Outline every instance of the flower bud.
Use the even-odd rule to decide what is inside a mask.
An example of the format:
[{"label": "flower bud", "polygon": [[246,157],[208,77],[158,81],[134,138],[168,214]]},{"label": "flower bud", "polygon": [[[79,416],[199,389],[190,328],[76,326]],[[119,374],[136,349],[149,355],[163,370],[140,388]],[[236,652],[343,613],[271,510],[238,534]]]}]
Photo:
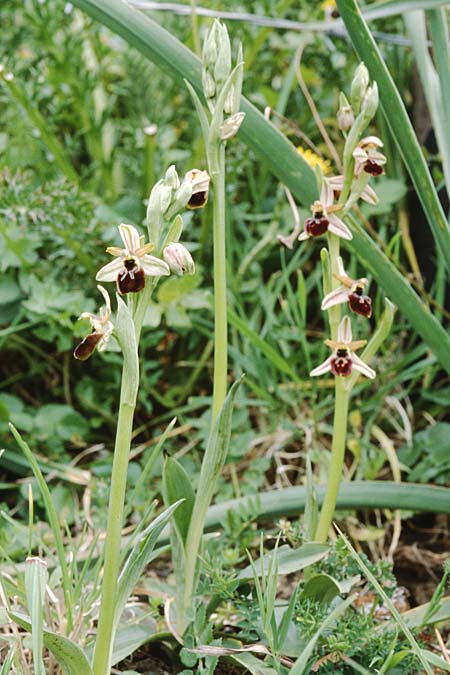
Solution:
[{"label": "flower bud", "polygon": [[347,132],[352,126],[355,120],[354,112],[350,104],[347,99],[342,92],[340,95],[340,105],[339,109],[337,113],[337,119],[339,127],[343,132]]},{"label": "flower bud", "polygon": [[173,189],[177,190],[179,188],[180,184],[179,178],[176,170],[175,165],[172,165],[167,169],[164,180],[165,184]]},{"label": "flower bud", "polygon": [[186,247],[179,243],[171,243],[163,249],[163,257],[172,272],[178,275],[188,274],[192,276],[195,272],[195,264],[190,253],[186,248]]},{"label": "flower bud", "polygon": [[375,115],[379,104],[378,87],[376,82],[374,82],[372,87],[369,87],[363,100],[361,106],[361,111],[363,114],[367,125]]},{"label": "flower bud", "polygon": [[229,76],[231,71],[231,48],[228,33],[226,26],[218,22],[217,44],[218,50],[217,59],[214,68],[214,79],[219,86],[225,82]]},{"label": "flower bud", "polygon": [[351,86],[351,103],[355,114],[359,114],[361,107],[361,103],[366,93],[369,82],[369,73],[364,63],[360,63],[356,70]]},{"label": "flower bud", "polygon": [[217,40],[218,42],[218,25],[220,25],[219,21],[215,20],[206,37],[203,45],[202,60],[204,69],[210,66],[214,67],[217,59],[218,53]]},{"label": "flower bud", "polygon": [[211,74],[205,69],[203,69],[202,74],[202,83],[203,91],[205,98],[214,98],[216,90],[215,82]]},{"label": "flower bud", "polygon": [[186,205],[188,208],[193,209],[201,208],[207,204],[210,179],[209,174],[205,171],[201,171],[197,169],[192,169],[186,173],[185,180],[190,182],[192,186],[192,195]]},{"label": "flower bud", "polygon": [[230,117],[226,119],[220,128],[220,138],[223,140],[227,140],[231,138],[236,135],[245,117],[245,112],[237,112]]}]

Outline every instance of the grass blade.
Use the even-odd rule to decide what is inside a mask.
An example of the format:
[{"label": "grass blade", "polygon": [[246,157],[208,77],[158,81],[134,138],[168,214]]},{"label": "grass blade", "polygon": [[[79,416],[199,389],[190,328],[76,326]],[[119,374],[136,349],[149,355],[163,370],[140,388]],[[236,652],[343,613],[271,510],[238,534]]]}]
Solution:
[{"label": "grass blade", "polygon": [[8,424],[14,437],[29,463],[38,483],[44,502],[48,520],[54,536],[58,559],[61,570],[66,613],[67,617],[67,633],[70,633],[73,627],[72,606],[72,598],[71,583],[68,568],[65,557],[64,545],[61,532],[57,513],[47,484],[41,472],[38,464],[29,446],[21,437],[19,433],[12,424]]},{"label": "grass blade", "polygon": [[47,564],[39,558],[35,557],[31,557],[26,559],[25,568],[25,588],[27,600],[27,604],[31,619],[32,646],[33,662],[35,675],[45,675],[45,670],[42,653],[43,651],[43,636],[44,614],[45,593],[48,577]]},{"label": "grass blade", "polygon": [[404,634],[411,647],[411,649],[422,665],[427,675],[433,675],[433,672],[429,666],[429,664],[413,635],[395,606],[371,571],[360,557],[344,534],[336,527],[346,547],[366,578],[368,579],[391,613],[393,618]]},{"label": "grass blade", "polygon": [[386,0],[363,9],[363,15],[366,20],[371,20],[393,16],[405,13],[414,10],[436,8],[448,4],[448,0]]},{"label": "grass blade", "polygon": [[442,254],[448,270],[450,270],[450,227],[447,221],[426,163],[420,146],[400,95],[355,0],[337,0],[337,6],[343,19],[355,50],[361,60],[365,62],[371,76],[378,84],[381,106],[392,135],[398,147],[417,192],[436,243]]}]

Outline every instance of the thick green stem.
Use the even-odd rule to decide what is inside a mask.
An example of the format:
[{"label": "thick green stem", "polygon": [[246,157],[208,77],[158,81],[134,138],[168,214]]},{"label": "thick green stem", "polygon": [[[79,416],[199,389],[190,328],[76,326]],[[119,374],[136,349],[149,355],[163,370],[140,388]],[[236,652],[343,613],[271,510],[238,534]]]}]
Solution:
[{"label": "thick green stem", "polygon": [[116,593],[120,562],[121,533],[122,528],[128,464],[132,430],[135,402],[129,400],[128,389],[128,365],[125,360],[123,369],[120,405],[117,428],[111,482],[105,549],[104,573],[102,587],[100,611],[94,655],[93,668],[94,675],[109,675],[111,667],[111,659],[114,635],[113,626],[114,622]]},{"label": "thick green stem", "polygon": [[225,218],[225,143],[214,140],[213,147],[209,149],[209,163],[214,193],[213,226],[214,266],[214,314],[215,318],[214,333],[214,361],[212,419],[212,426],[226,398],[227,384],[228,342],[227,309],[226,253]]},{"label": "thick green stem", "polygon": [[329,530],[335,510],[337,497],[341,481],[345,454],[348,413],[350,390],[344,377],[335,377],[335,402],[333,432],[331,459],[327,489],[320,515],[319,521],[316,532],[315,540],[321,543],[325,543],[327,539]]}]

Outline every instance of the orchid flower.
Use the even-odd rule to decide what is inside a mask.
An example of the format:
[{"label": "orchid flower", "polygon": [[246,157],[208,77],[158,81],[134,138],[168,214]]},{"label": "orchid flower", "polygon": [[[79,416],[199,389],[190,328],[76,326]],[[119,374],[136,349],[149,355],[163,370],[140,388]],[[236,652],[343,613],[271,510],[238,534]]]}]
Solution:
[{"label": "orchid flower", "polygon": [[208,200],[210,177],[207,171],[203,171],[198,169],[192,169],[185,174],[185,180],[191,182],[192,186],[192,194],[186,206],[190,209],[196,209],[204,207]]},{"label": "orchid flower", "polygon": [[337,279],[341,282],[341,286],[327,294],[322,301],[321,310],[327,310],[336,305],[348,302],[351,310],[360,315],[370,318],[372,311],[372,305],[371,298],[363,293],[364,289],[368,282],[366,278],[353,279],[346,274],[343,265],[342,258],[338,257],[337,261],[338,265],[338,273],[333,275]]},{"label": "orchid flower", "polygon": [[109,282],[116,281],[118,294],[125,294],[131,292],[140,292],[145,286],[145,276],[159,277],[169,275],[170,269],[166,262],[147,253],[153,249],[153,244],[149,243],[144,245],[143,240],[134,226],[127,224],[117,226],[125,248],[112,246],[105,250],[117,258],[101,268],[96,277],[97,281]]},{"label": "orchid flower", "polygon": [[310,376],[319,376],[329,372],[336,376],[347,377],[351,375],[353,368],[370,379],[374,379],[376,375],[375,371],[362,361],[353,351],[361,348],[366,344],[366,340],[353,341],[352,336],[351,323],[349,317],[345,316],[339,324],[338,331],[337,342],[330,340],[326,340],[325,344],[333,350],[333,354],[329,357],[321,364],[310,372]]},{"label": "orchid flower", "polygon": [[90,357],[97,347],[98,351],[104,350],[111,335],[114,327],[110,320],[111,312],[111,306],[109,294],[104,287],[98,284],[97,288],[103,296],[106,304],[100,308],[98,314],[94,314],[89,312],[83,312],[78,319],[87,319],[91,322],[92,332],[84,338],[80,344],[74,349],[74,357],[79,360],[84,361]]},{"label": "orchid flower", "polygon": [[383,143],[377,136],[369,136],[362,139],[358,144],[352,154],[355,160],[355,175],[357,176],[363,171],[371,175],[376,176],[382,175],[384,171],[383,167],[386,163],[386,157],[377,149],[383,147]]},{"label": "orchid flower", "polygon": [[312,218],[307,218],[304,224],[304,230],[297,239],[302,240],[322,235],[329,231],[343,239],[352,240],[352,234],[344,222],[333,213],[342,207],[333,204],[334,198],[333,188],[325,177],[323,180],[320,200],[315,201],[311,207],[312,214]]}]

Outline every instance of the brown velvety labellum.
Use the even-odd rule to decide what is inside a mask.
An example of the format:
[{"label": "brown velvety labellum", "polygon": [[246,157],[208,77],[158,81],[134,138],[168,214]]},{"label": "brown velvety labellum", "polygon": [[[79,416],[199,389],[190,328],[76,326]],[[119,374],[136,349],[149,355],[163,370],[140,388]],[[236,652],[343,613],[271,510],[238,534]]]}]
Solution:
[{"label": "brown velvety labellum", "polygon": [[130,270],[125,270],[118,275],[117,280],[117,287],[118,291],[121,295],[132,292],[134,293],[141,291],[145,286],[145,273],[143,269],[138,269],[136,267]]},{"label": "brown velvety labellum", "polygon": [[319,216],[315,217],[306,219],[305,224],[305,229],[308,234],[313,237],[320,236],[324,234],[328,231],[329,221],[325,216]]},{"label": "brown velvety labellum", "polygon": [[346,377],[350,375],[352,371],[352,363],[351,359],[348,355],[347,350],[338,350],[336,355],[331,361],[331,372],[336,376],[341,376]]},{"label": "brown velvety labellum", "polygon": [[355,293],[350,293],[348,297],[350,309],[354,312],[367,318],[370,318],[372,313],[372,305],[371,298],[367,296],[358,294],[357,292],[353,292]]},{"label": "brown velvety labellum", "polygon": [[192,195],[186,206],[190,209],[196,209],[204,207],[206,205],[208,198],[207,192],[203,191],[199,192],[192,194]]},{"label": "brown velvety labellum", "polygon": [[84,338],[80,344],[75,348],[74,353],[74,357],[80,361],[84,361],[88,359],[96,349],[98,343],[103,335],[102,333],[94,332]]},{"label": "brown velvety labellum", "polygon": [[374,176],[378,176],[384,174],[384,170],[382,166],[375,162],[371,160],[367,160],[364,165],[364,171],[369,174]]}]

